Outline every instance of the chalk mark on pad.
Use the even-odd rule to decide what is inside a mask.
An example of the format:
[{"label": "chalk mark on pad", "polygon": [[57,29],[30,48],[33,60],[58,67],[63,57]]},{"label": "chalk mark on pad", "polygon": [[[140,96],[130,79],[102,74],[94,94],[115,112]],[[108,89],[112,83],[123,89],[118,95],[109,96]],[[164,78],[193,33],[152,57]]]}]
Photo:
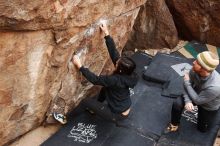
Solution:
[{"label": "chalk mark on pad", "polygon": [[97,138],[97,133],[95,129],[96,125],[88,124],[80,123],[79,122],[77,126],[73,126],[73,127],[67,137],[72,138],[74,138],[74,141],[76,141],[84,143],[89,143],[93,140]]}]

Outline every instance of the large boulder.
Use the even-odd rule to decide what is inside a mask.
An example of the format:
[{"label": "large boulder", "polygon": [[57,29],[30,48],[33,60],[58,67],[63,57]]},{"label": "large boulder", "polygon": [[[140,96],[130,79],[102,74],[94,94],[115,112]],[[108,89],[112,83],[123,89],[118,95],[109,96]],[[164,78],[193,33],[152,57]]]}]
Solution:
[{"label": "large boulder", "polygon": [[220,15],[220,1],[212,0],[188,0],[184,1],[176,0],[166,0],[167,3],[174,18],[174,20],[180,36],[185,39],[190,40],[195,40],[214,45],[219,46],[220,46]]},{"label": "large boulder", "polygon": [[50,68],[47,63],[48,60],[54,47],[53,34],[49,31],[39,31],[35,32],[0,32],[0,48],[1,46],[0,58],[1,62],[0,67],[0,139],[1,137],[0,145],[1,145],[17,137],[40,124],[44,117],[45,112],[46,112],[51,99],[51,97],[46,96],[46,94],[48,87],[47,75]]},{"label": "large boulder", "polygon": [[50,28],[57,29],[64,29],[70,27],[85,27],[95,22],[104,16],[108,18],[111,17],[116,16],[134,9],[139,6],[145,3],[146,0],[110,0],[112,1],[106,0],[34,0],[36,1],[28,0],[21,1],[19,0],[14,0],[12,1],[1,1],[0,8],[0,25],[1,29],[27,30],[52,29]]},{"label": "large boulder", "polygon": [[178,36],[176,28],[171,14],[164,0],[148,0],[145,5],[142,6],[140,10],[134,26],[130,37],[129,40],[126,45],[125,49],[128,50],[134,50],[135,48],[140,49],[146,49],[150,48],[157,49],[168,48],[172,49],[173,48],[177,45],[178,41]]},{"label": "large boulder", "polygon": [[[0,136],[0,145],[4,145],[32,129],[37,127],[43,122],[52,123],[54,122],[50,114],[55,111],[66,114],[78,104],[80,100],[86,96],[92,85],[85,80],[71,62],[72,55],[75,53],[79,55],[84,65],[97,74],[101,73],[105,65],[109,63],[109,56],[104,42],[103,35],[100,31],[99,26],[101,22],[107,23],[110,28],[110,32],[116,43],[118,50],[121,51],[125,44],[139,11],[140,6],[144,4],[146,0],[114,0],[110,1],[104,0],[57,0],[53,1],[49,0],[27,1],[13,0],[15,1],[2,1],[0,5],[0,40]],[[114,68],[108,66],[108,72]]]},{"label": "large boulder", "polygon": [[[74,34],[75,29],[69,29],[55,35],[58,40],[63,40],[59,43],[59,47],[55,49],[52,54],[53,57],[50,61],[53,68],[51,71],[52,77],[54,81],[49,91],[50,95],[54,99],[48,114],[47,122],[52,123],[53,119],[50,114],[53,112],[66,113],[76,106],[82,97],[86,95],[87,90],[91,88],[92,86],[74,67],[71,62],[72,55],[75,53],[80,57],[84,65],[90,69],[97,74],[99,74],[102,72],[103,68],[109,59],[109,55],[107,51],[103,36],[100,32],[99,27],[96,25],[90,27],[85,30],[81,30],[80,33]],[[137,8],[132,11],[115,18],[106,21],[111,24],[110,31],[116,43],[119,52],[121,52],[123,47],[125,44],[129,35],[128,29],[131,31],[135,18],[138,14],[139,8]],[[53,75],[56,74],[56,76]]]}]

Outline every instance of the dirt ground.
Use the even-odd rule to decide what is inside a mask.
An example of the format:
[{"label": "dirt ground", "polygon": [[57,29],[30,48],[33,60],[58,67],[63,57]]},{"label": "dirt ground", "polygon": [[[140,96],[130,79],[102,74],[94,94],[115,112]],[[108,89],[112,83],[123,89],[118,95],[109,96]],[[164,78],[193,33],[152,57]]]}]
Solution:
[{"label": "dirt ground", "polygon": [[218,137],[215,142],[214,146],[220,146],[220,137]]},{"label": "dirt ground", "polygon": [[38,146],[42,143],[57,131],[62,126],[58,125],[51,125],[44,127],[43,126],[36,128],[38,129],[33,130],[30,132],[21,137],[21,138],[10,145],[11,146]]}]

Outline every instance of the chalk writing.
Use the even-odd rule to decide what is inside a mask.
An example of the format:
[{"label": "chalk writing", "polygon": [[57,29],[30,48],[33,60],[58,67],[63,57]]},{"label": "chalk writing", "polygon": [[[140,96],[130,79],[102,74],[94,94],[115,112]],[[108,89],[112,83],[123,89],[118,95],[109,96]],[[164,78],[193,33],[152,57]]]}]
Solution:
[{"label": "chalk writing", "polygon": [[185,110],[184,111],[182,114],[182,116],[186,118],[186,120],[192,122],[193,123],[197,123],[198,111],[198,110],[197,106],[194,106],[194,110],[193,111],[189,111]]},{"label": "chalk writing", "polygon": [[96,125],[88,124],[87,125],[83,123],[78,123],[78,125],[73,127],[68,135],[68,137],[74,138],[74,141],[76,141],[84,143],[89,143],[93,140],[97,138],[97,134],[95,129]]},{"label": "chalk writing", "polygon": [[134,89],[133,88],[129,88],[130,96],[134,95]]}]

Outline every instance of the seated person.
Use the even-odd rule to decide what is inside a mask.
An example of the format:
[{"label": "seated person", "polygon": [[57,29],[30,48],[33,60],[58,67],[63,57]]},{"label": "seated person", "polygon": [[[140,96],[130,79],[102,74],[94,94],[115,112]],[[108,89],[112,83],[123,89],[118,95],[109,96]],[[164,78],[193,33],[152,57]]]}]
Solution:
[{"label": "seated person", "polygon": [[178,130],[180,122],[182,111],[183,113],[184,105],[186,110],[191,111],[194,109],[194,105],[198,105],[198,112],[197,127],[200,132],[205,132],[211,129],[217,119],[216,118],[217,113],[220,106],[220,77],[219,73],[215,69],[219,63],[219,59],[213,52],[205,51],[197,55],[197,59],[193,62],[193,66],[192,70],[190,70],[189,74],[185,74],[184,79],[184,86],[187,93],[181,97],[177,98],[174,102],[172,107],[171,118],[171,122],[165,132],[165,133],[170,132],[174,132]]},{"label": "seated person", "polygon": [[[98,96],[98,99],[84,99],[83,104],[93,111],[100,114],[105,118],[109,120],[109,119],[114,121],[116,120],[120,120],[125,118],[129,115],[131,103],[130,92],[129,88],[133,88],[137,84],[138,78],[137,74],[134,71],[136,67],[135,62],[131,58],[127,57],[120,57],[113,40],[110,36],[106,24],[102,24],[100,27],[105,34],[105,39],[109,54],[113,63],[115,66],[114,72],[110,75],[102,75],[98,76],[93,73],[87,68],[82,65],[80,59],[75,55],[73,58],[73,64],[76,66],[86,79],[95,85],[99,85],[103,86]],[[107,102],[107,104],[104,104],[105,99]]]}]

